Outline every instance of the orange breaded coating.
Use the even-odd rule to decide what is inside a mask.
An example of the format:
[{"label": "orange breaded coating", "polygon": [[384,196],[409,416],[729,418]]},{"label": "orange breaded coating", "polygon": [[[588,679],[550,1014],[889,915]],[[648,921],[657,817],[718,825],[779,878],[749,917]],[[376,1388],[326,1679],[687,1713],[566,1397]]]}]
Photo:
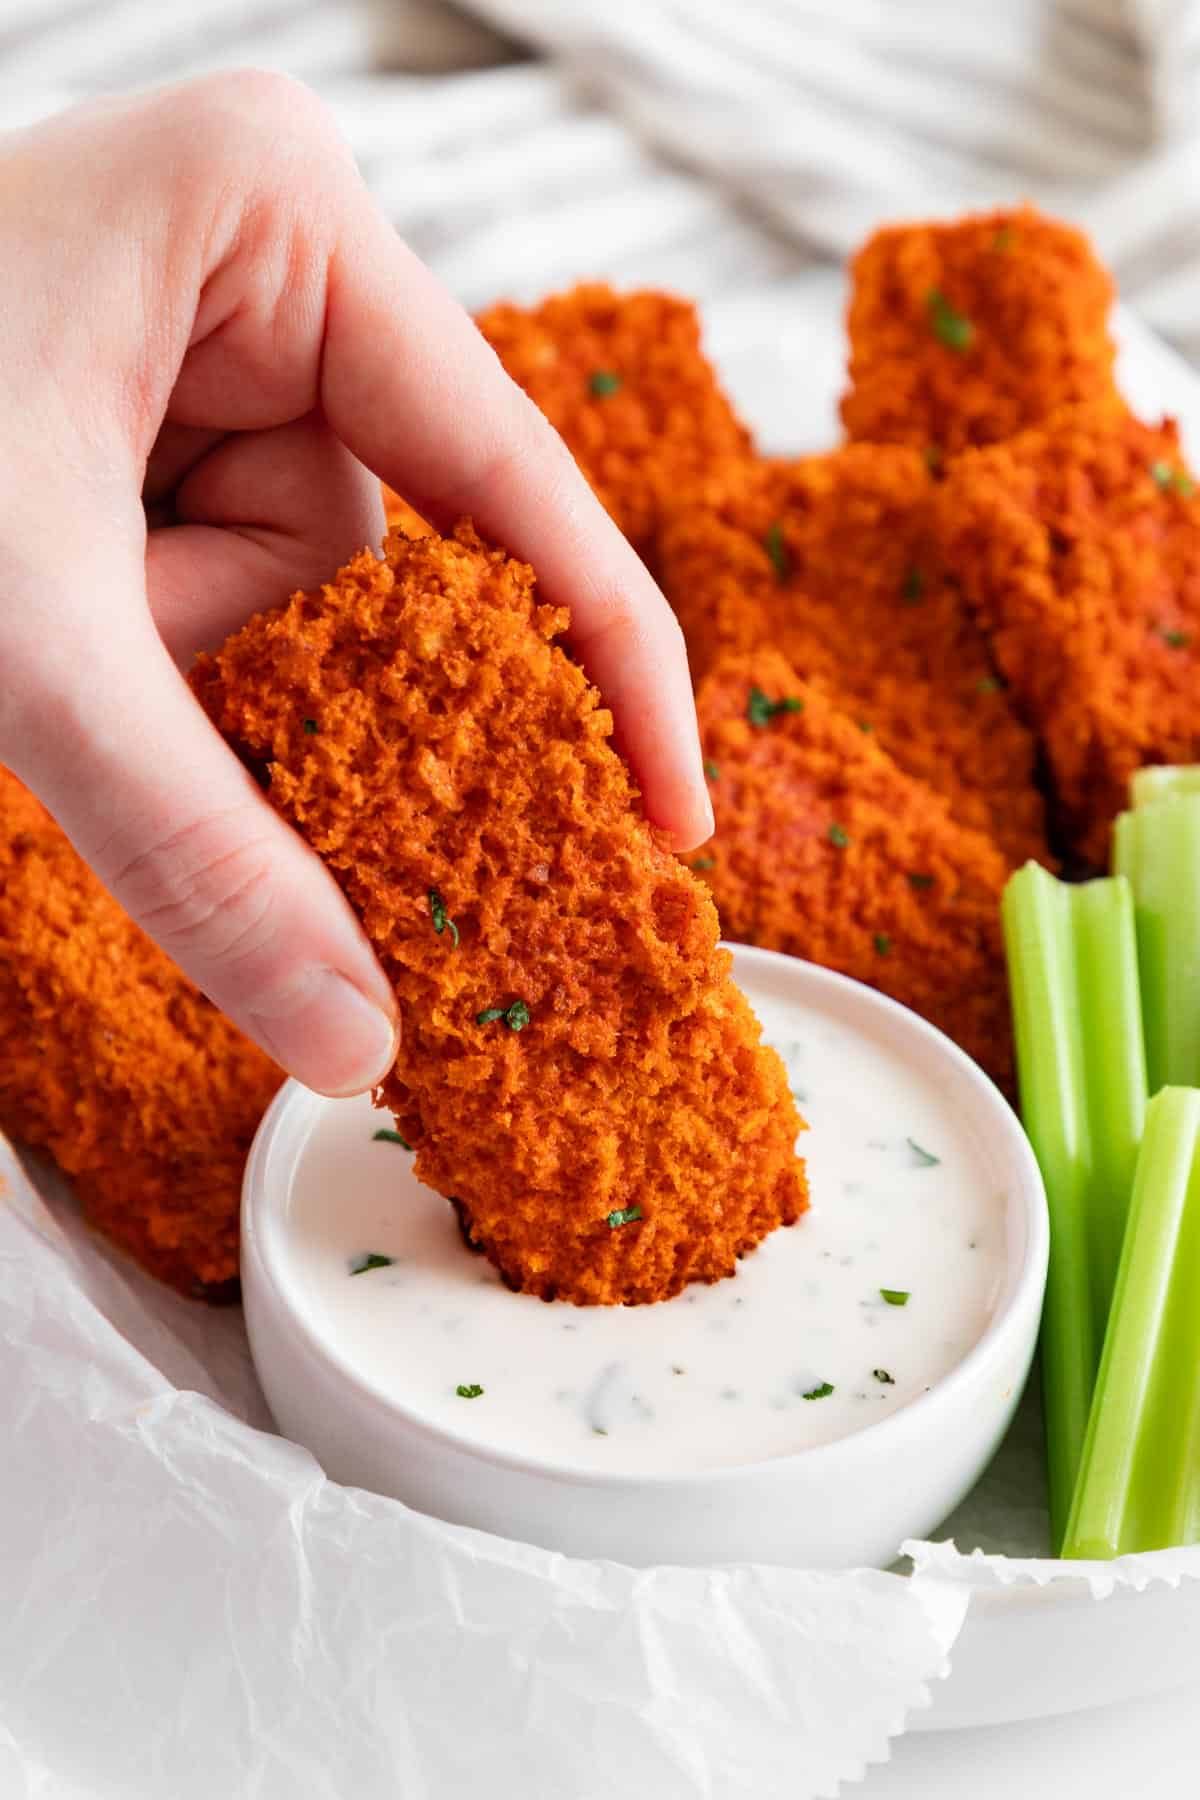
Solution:
[{"label": "orange breaded coating", "polygon": [[236,1294],[240,1190],[243,1165],[258,1121],[283,1077],[279,1069],[197,991],[109,895],[35,798],[5,770],[0,774],[0,1128],[33,1147],[45,1148],[71,1178],[89,1223],[158,1277],[187,1295],[220,1301]]},{"label": "orange breaded coating", "polygon": [[1105,408],[1077,408],[1007,443],[957,458],[938,502],[944,545],[1017,703],[1037,731],[1049,769],[1063,841],[1088,864],[1105,864],[1112,819],[1126,803],[1128,777],[1143,763],[1195,762],[1200,756],[1200,503],[1185,467],[1172,421],[1155,428]]},{"label": "orange breaded coating", "polygon": [[650,558],[661,506],[718,459],[743,453],[751,442],[702,351],[700,323],[694,305],[671,295],[650,291],[619,295],[603,284],[583,284],[530,310],[506,303],[493,306],[475,321],[512,378],[522,387],[564,439],[594,490],[639,553]]},{"label": "orange breaded coating", "polygon": [[853,440],[910,444],[937,454],[1005,439],[1045,418],[1062,405],[1114,396],[1114,348],[1107,326],[1114,286],[1082,233],[1024,207],[965,218],[952,224],[921,223],[887,228],[873,235],[853,261],[848,321],[850,386],[840,407],[847,434]]},{"label": "orange breaded coating", "polygon": [[417,1151],[417,1176],[456,1202],[466,1231],[516,1288],[581,1303],[649,1302],[734,1272],[737,1257],[806,1208],[804,1173],[793,1152],[799,1123],[782,1067],[733,981],[705,887],[656,841],[610,739],[612,721],[580,669],[551,640],[568,625],[565,611],[538,604],[532,573],[461,526],[453,539],[389,537],[384,562],[364,553],[322,590],[254,619],[192,677],[205,710],[241,754],[264,769],[273,803],[324,858],[358,914],[398,993],[402,1048],[380,1095]]},{"label": "orange breaded coating", "polygon": [[856,724],[798,678],[783,656],[770,650],[722,659],[699,686],[698,709],[717,823],[716,835],[697,858],[716,899],[725,936],[812,960],[869,984],[917,1011],[951,1036],[1005,1088],[1012,1087],[1012,1049],[999,904],[1008,866],[991,840],[956,823],[938,797],[900,769]]},{"label": "orange breaded coating", "polygon": [[941,562],[932,506],[937,489],[918,453],[905,447],[858,445],[794,462],[748,461],[709,480],[703,502],[676,509],[661,533],[660,577],[687,639],[693,675],[699,679],[721,655],[771,646],[780,650],[798,673],[855,718],[905,771],[941,793],[958,822],[993,835],[1013,863],[1046,856],[1043,801],[1034,783],[1034,743],[996,677],[986,641]]}]

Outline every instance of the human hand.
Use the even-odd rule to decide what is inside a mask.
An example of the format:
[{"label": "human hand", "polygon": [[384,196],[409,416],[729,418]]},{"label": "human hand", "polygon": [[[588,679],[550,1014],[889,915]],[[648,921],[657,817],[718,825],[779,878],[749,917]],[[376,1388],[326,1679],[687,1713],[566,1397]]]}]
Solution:
[{"label": "human hand", "polygon": [[394,998],[362,931],[326,869],[278,817],[200,712],[178,671],[259,609],[321,579],[382,531],[378,475],[439,526],[463,514],[538,570],[547,597],[572,609],[572,646],[611,707],[649,817],[686,850],[712,831],[681,634],[661,594],[586,486],[557,436],[509,379],[474,327],[373,206],[324,110],[308,91],[280,77],[248,72],[88,106],[0,140],[0,243],[8,276],[0,324],[0,409],[8,448],[0,487],[0,758],[40,796],[111,891],[205,992],[300,1080],[329,1093],[357,1092],[382,1076],[394,1055]]}]

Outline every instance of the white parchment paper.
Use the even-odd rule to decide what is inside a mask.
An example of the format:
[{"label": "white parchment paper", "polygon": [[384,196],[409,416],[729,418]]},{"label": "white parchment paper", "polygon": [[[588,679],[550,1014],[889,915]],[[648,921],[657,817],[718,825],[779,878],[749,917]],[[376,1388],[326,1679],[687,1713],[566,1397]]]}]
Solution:
[{"label": "white parchment paper", "polygon": [[[7,1800],[385,1800],[453,1800],[486,1791],[538,1800],[783,1800],[832,1795],[882,1758],[945,1672],[975,1586],[998,1579],[1004,1557],[961,1557],[950,1545],[912,1545],[916,1577],[861,1570],[839,1575],[763,1568],[638,1570],[568,1559],[427,1519],[392,1501],[329,1482],[308,1453],[273,1435],[247,1354],[240,1312],[198,1309],[124,1267],[82,1230],[62,1183],[38,1170],[38,1192],[0,1139],[0,1794]],[[1010,1566],[1006,1579],[1046,1579],[1059,1565]],[[1033,1513],[1017,1511],[1016,1534],[1037,1532],[1036,1479]],[[998,1489],[971,1504],[1003,1511],[1003,1458]],[[1126,1578],[1099,1568],[1098,1592]],[[1019,1430],[1007,1455],[1026,1458]]]},{"label": "white parchment paper", "polygon": [[[308,1454],[246,1421],[262,1409],[237,1341],[241,1325],[125,1279],[100,1248],[58,1222],[4,1148],[0,1240],[0,1789],[5,1800],[211,1800],[215,1797],[452,1800],[481,1791],[546,1800],[828,1795],[879,1757],[942,1670],[965,1613],[966,1591],[937,1577],[918,1583],[867,1570],[847,1576],[758,1569],[639,1571],[566,1559],[425,1519],[395,1502],[328,1482]],[[193,1341],[178,1329],[183,1308]]]}]

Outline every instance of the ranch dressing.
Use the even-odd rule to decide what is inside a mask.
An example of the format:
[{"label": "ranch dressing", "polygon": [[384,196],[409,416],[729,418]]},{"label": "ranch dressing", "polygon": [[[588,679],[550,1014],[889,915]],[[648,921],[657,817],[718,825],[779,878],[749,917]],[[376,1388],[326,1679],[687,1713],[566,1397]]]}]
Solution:
[{"label": "ranch dressing", "polygon": [[[482,1446],[565,1465],[625,1473],[708,1469],[777,1457],[850,1434],[914,1400],[962,1360],[988,1326],[1005,1271],[1005,1200],[982,1175],[979,1148],[931,1080],[834,1017],[754,996],[765,1035],[781,1053],[808,1129],[798,1145],[807,1163],[812,1208],[794,1228],[777,1230],[739,1264],[736,1276],[652,1306],[579,1308],[510,1292],[485,1258],[466,1249],[450,1205],[411,1178],[411,1153],[374,1133],[391,1123],[364,1098],[323,1103],[295,1169],[289,1199],[289,1253],[307,1314],[318,1333],[374,1388],[440,1426]],[[370,1256],[392,1260],[352,1274]]]}]

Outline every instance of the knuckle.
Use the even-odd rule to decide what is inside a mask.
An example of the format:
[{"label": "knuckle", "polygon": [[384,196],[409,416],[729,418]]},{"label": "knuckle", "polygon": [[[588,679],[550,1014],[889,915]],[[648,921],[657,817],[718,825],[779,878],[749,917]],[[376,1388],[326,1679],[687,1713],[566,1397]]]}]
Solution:
[{"label": "knuckle", "polygon": [[264,139],[285,137],[291,147],[328,149],[343,142],[331,111],[312,89],[290,75],[266,69],[244,68],[202,76],[187,85],[174,108],[177,123],[199,155],[211,155],[215,149],[228,158],[231,149],[250,155],[260,150]]},{"label": "knuckle", "polygon": [[110,883],[142,926],[168,953],[180,960],[228,967],[249,959],[268,944],[274,932],[274,875],[268,840],[260,831],[243,832],[229,814],[200,818],[143,847],[113,873]]},{"label": "knuckle", "polygon": [[626,657],[636,659],[652,658],[659,663],[664,656],[686,657],[684,638],[676,616],[663,599],[651,589],[648,596],[644,584],[639,582],[636,589],[623,585],[610,585],[593,593],[588,610],[589,618],[595,622],[588,634],[590,641],[616,640]]},{"label": "knuckle", "polygon": [[479,454],[479,459],[455,497],[458,504],[466,512],[499,510],[508,513],[527,509],[535,495],[537,510],[559,517],[564,533],[578,528],[576,501],[584,483],[576,462],[557,430],[521,395],[521,404],[506,421],[496,440]]}]

